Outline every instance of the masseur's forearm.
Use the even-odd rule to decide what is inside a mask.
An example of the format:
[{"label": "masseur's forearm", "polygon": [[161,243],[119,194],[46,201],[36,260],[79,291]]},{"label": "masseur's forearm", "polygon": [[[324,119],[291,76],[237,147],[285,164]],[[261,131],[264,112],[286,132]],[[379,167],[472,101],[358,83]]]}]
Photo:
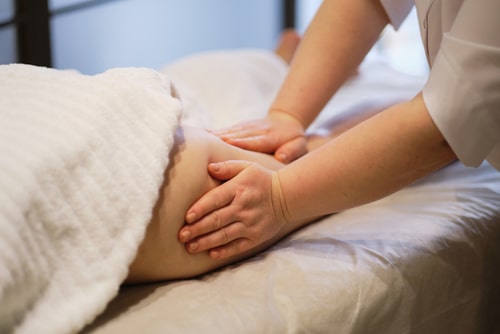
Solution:
[{"label": "masseur's forearm", "polygon": [[368,0],[325,0],[307,30],[295,55],[286,78],[271,108],[285,111],[291,114],[300,121],[305,128],[309,126],[331,97],[355,70],[378,38],[380,33],[389,21],[378,1]]},{"label": "masseur's forearm", "polygon": [[448,164],[456,158],[454,154],[434,124],[427,112],[421,94],[411,101],[399,104],[392,107],[358,125],[321,147],[282,169],[278,172],[282,191],[290,217],[300,220],[306,218],[340,211],[379,199]]}]

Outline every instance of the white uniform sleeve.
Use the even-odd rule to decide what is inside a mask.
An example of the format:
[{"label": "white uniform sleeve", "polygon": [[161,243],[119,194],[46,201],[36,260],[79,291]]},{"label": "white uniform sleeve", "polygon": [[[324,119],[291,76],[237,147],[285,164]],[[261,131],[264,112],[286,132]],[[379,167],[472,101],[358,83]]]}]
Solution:
[{"label": "white uniform sleeve", "polygon": [[392,26],[397,30],[401,25],[401,24],[408,15],[414,5],[414,0],[380,0],[381,4],[385,10],[387,15],[389,18]]},{"label": "white uniform sleeve", "polygon": [[432,68],[429,79],[423,90],[425,102],[431,116],[459,159],[467,166],[477,166],[485,160],[489,161],[496,169],[500,170],[500,7],[500,0],[465,0],[449,32],[444,34],[441,46]]}]

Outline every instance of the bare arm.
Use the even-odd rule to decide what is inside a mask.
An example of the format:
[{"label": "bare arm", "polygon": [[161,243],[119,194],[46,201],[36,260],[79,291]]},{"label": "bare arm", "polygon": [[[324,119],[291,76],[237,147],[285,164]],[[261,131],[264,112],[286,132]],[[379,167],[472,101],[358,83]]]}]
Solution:
[{"label": "bare arm", "polygon": [[222,138],[233,145],[252,150],[274,154],[277,159],[284,162],[290,162],[306,153],[306,142],[303,137],[305,129],[309,126],[332,96],[356,69],[373,45],[388,22],[388,18],[378,1],[366,0],[324,0],[307,31],[294,56],[287,76],[275,100],[272,104],[266,119],[248,122],[216,132]]},{"label": "bare arm", "polygon": [[[456,157],[431,119],[420,94],[411,101],[398,104],[386,110],[358,125],[294,163],[279,171],[282,190],[291,216],[300,217],[336,212],[379,199],[404,187],[453,161]],[[319,178],[310,177],[314,175],[324,175]]]},{"label": "bare arm", "polygon": [[305,128],[309,126],[332,96],[344,83],[349,76],[354,72],[378,38],[381,32],[388,22],[385,12],[378,1],[366,0],[325,0],[308,28],[294,57],[288,74],[276,98],[271,107],[271,113],[275,111],[283,111],[295,117]]}]

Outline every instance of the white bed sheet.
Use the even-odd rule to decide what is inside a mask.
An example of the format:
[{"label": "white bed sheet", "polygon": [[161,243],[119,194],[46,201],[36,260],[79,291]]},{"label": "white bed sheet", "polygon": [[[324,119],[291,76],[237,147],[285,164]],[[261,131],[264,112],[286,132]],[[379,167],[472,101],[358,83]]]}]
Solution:
[{"label": "white bed sheet", "polygon": [[[266,251],[245,261],[193,279],[123,288],[104,313],[83,332],[90,333],[369,333],[500,333],[498,322],[500,306],[500,174],[486,164],[474,170],[455,163],[417,183],[382,200],[327,217],[287,237]],[[365,63],[360,74],[333,101],[312,129],[318,129],[336,115],[359,108],[379,106],[413,96],[422,85],[423,79],[399,74],[377,60]],[[203,92],[203,77],[184,81],[186,68],[197,74],[197,66],[209,66],[215,62],[220,66],[225,62],[219,56],[211,58],[193,59],[165,70],[178,78],[181,97],[191,82],[191,97],[197,99]],[[246,117],[257,116],[266,111],[263,107],[272,96],[268,96]],[[223,126],[227,115],[223,114],[218,121],[204,119],[202,126]],[[227,113],[236,106],[215,106]],[[187,106],[198,102],[186,99]]]}]

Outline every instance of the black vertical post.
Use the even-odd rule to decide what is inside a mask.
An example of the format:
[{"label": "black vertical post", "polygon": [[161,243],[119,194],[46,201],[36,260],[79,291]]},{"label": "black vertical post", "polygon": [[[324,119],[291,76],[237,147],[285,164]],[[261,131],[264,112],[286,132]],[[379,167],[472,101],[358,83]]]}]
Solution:
[{"label": "black vertical post", "polygon": [[295,28],[296,22],[295,24],[296,12],[296,1],[294,0],[283,0],[283,28],[287,29],[288,28]]},{"label": "black vertical post", "polygon": [[50,36],[50,18],[48,0],[16,0],[16,17],[17,31],[18,59],[19,62],[28,64],[51,67],[52,66]]}]

